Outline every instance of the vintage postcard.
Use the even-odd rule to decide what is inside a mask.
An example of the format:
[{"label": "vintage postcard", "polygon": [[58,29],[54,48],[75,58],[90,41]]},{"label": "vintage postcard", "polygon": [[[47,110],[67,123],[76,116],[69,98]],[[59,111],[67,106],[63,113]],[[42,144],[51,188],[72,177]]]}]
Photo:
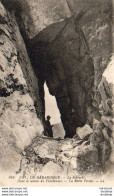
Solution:
[{"label": "vintage postcard", "polygon": [[1,0],[0,3],[0,186],[93,186],[114,186],[114,80],[114,47],[113,38],[114,34],[113,19],[113,2],[109,0],[32,0]]}]

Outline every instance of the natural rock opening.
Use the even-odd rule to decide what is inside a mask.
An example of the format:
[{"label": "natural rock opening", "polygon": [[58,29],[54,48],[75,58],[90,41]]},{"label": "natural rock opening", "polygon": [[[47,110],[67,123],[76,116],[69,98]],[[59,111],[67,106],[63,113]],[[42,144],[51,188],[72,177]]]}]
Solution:
[{"label": "natural rock opening", "polygon": [[55,96],[50,95],[48,88],[46,84],[45,82],[44,86],[45,98],[45,120],[47,117],[48,116],[52,117],[50,119],[50,123],[52,126],[52,130],[53,138],[57,138],[64,139],[65,133],[63,126],[61,121],[60,114],[56,101]]},{"label": "natural rock opening", "polygon": [[[47,0],[43,1],[39,0],[30,1],[26,0],[22,0],[18,1],[14,0],[2,0],[6,10],[0,2],[0,72],[1,76],[0,85],[0,146],[1,150],[0,159],[1,168],[7,170],[8,168],[13,169],[16,164],[15,171],[30,173],[32,169],[33,174],[40,173],[51,172],[55,174],[52,168],[56,168],[57,172],[66,174],[83,173],[98,173],[102,174],[107,171],[113,166],[114,158],[113,95],[114,84],[112,72],[113,59],[112,62],[110,58],[112,52],[111,47],[111,1],[105,0],[101,7],[101,1],[97,0],[91,3],[86,1],[70,0],[64,0],[59,2],[55,0]],[[45,125],[44,82],[46,82],[51,95],[55,96],[67,137],[73,137],[75,138],[57,141],[56,139],[44,137],[42,134]],[[22,168],[18,171],[18,162]],[[9,2],[12,2],[8,8]],[[93,85],[94,87],[94,95],[93,92]]]},{"label": "natural rock opening", "polygon": [[[35,70],[39,85],[39,93],[42,104],[42,108],[41,115],[44,122],[45,114],[44,91],[44,82],[46,82],[48,87],[51,94],[56,97],[57,104],[61,114],[61,119],[65,129],[66,133],[66,137],[74,137],[76,128],[80,126],[83,127],[87,122],[92,127],[94,115],[94,110],[96,110],[95,114],[97,119],[101,119],[98,110],[98,101],[94,104],[97,109],[93,109],[93,102],[98,99],[97,95],[97,89],[99,81],[101,74],[104,69],[106,63],[105,58],[107,59],[110,52],[110,47],[107,53],[104,48],[104,63],[102,63],[100,75],[96,68],[100,63],[102,59],[99,56],[93,47],[91,43],[93,38],[89,37],[91,34],[91,30],[88,29],[84,23],[85,17],[92,26],[93,27],[89,26],[92,30],[94,25],[88,17],[89,16],[96,17],[93,15],[98,13],[98,17],[94,19],[99,22],[96,26],[99,32],[99,23],[103,21],[100,21],[99,14],[101,11],[99,7],[99,1],[96,1],[93,8],[89,2],[87,5],[83,4],[84,7],[80,7],[80,3],[77,1],[75,6],[75,4],[72,0],[64,1],[59,4],[55,2],[48,2],[48,9],[44,2],[42,11],[42,3],[39,1],[30,2],[26,0],[24,1],[11,1],[11,7],[7,6],[6,0],[2,0],[2,2],[9,11],[14,10],[20,30],[25,42],[34,70]],[[111,17],[111,12],[106,6],[110,7],[110,3],[105,2],[102,9],[102,13],[108,12],[108,18]],[[45,20],[47,16],[47,19],[45,25],[43,24],[41,15],[43,11]],[[107,37],[108,33],[106,29],[106,38],[110,44],[111,39]],[[93,85],[95,90],[94,101],[92,101],[93,91]],[[106,20],[102,26],[106,24],[110,25],[107,17]],[[50,10],[57,4],[57,8],[53,9],[50,16]],[[76,5],[79,7],[79,11],[75,11]],[[100,50],[102,48],[96,45],[99,52]],[[61,16],[61,6],[63,8],[63,12]],[[91,9],[95,12],[92,16]],[[95,54],[98,58],[93,58]],[[35,103],[35,107],[37,108],[37,103]],[[91,118],[91,113],[93,113],[93,115]],[[37,14],[34,17],[33,14]],[[98,10],[96,11],[96,7]],[[37,8],[39,11],[38,13]],[[102,34],[102,28],[101,31]]]},{"label": "natural rock opening", "polygon": [[[16,17],[22,34],[25,41],[28,52],[39,83],[39,93],[42,104],[42,111],[43,121],[45,125],[45,113],[44,90],[44,82],[46,82],[49,89],[51,95],[55,96],[59,110],[60,110],[61,118],[66,133],[65,137],[74,137],[77,127],[81,127],[85,125],[87,121],[92,127],[92,118],[90,122],[90,120],[88,117],[88,108],[92,107],[92,92],[94,81],[94,63],[90,53],[89,46],[86,39],[81,27],[80,26],[80,21],[84,14],[82,11],[77,17],[71,17],[61,22],[57,22],[49,26],[43,30],[33,38],[29,39],[26,33],[25,25],[23,21],[23,13],[19,13],[21,2],[18,7],[17,4],[14,0],[11,4],[14,4],[16,8]],[[30,5],[26,2],[29,10]],[[6,1],[3,1],[6,6]],[[23,2],[22,7],[25,6]],[[37,109],[37,104],[35,106]],[[12,9],[8,7],[8,9]]]},{"label": "natural rock opening", "polygon": [[50,95],[49,90],[45,82],[44,86],[45,96],[45,119],[48,115],[52,118],[50,120],[51,124],[54,124],[52,125],[56,124],[61,123],[60,114],[59,109],[58,109],[56,101],[55,96]]},{"label": "natural rock opening", "polygon": [[[94,66],[86,39],[81,29],[77,23],[79,21],[72,19],[74,18],[70,18],[62,22],[57,23],[48,27],[44,30],[40,32],[40,34],[30,41],[29,46],[29,52],[32,64],[35,70],[35,72],[39,81],[40,95],[42,103],[44,107],[44,82],[46,81],[48,87],[51,95],[56,97],[57,104],[60,111],[62,123],[66,132],[66,137],[73,137],[75,133],[76,128],[80,126],[84,126],[88,119],[87,111],[88,107],[92,107],[92,90],[94,82]],[[91,125],[93,123],[88,121]]]}]

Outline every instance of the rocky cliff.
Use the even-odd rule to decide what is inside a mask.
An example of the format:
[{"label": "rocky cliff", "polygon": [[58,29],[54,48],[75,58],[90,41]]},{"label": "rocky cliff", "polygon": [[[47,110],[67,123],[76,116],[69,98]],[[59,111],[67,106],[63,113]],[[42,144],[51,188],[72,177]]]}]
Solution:
[{"label": "rocky cliff", "polygon": [[[2,169],[15,169],[16,171],[21,158],[20,153],[29,145],[26,152],[24,152],[24,156],[28,159],[30,153],[34,146],[31,146],[32,139],[41,134],[45,128],[45,106],[44,83],[45,81],[51,94],[56,97],[57,104],[61,114],[61,119],[66,133],[66,137],[74,137],[74,140],[69,140],[70,146],[70,150],[74,149],[74,143],[78,141],[76,152],[72,157],[68,152],[65,159],[67,163],[71,158],[78,165],[72,171],[88,172],[89,168],[100,171],[104,171],[107,160],[112,164],[114,160],[113,139],[113,89],[114,82],[112,74],[113,60],[110,59],[112,52],[111,28],[112,20],[111,12],[112,8],[111,1],[106,0],[102,2],[98,0],[94,2],[89,1],[69,0],[56,1],[48,0],[43,1],[37,0],[7,0],[1,0],[0,5],[0,97],[0,123],[1,159],[0,163]],[[43,156],[38,153],[38,148],[32,163],[36,163],[38,168],[42,161],[44,161],[44,165],[50,161],[58,164],[57,160],[55,155],[61,156],[61,150],[67,142],[63,140],[59,148],[55,148],[56,144],[59,145],[59,141],[49,141],[52,146],[51,151],[55,158],[51,158],[46,155],[46,163]],[[42,154],[44,150],[42,145],[48,145],[46,137],[39,143],[39,136],[34,145],[41,146]],[[92,153],[96,160],[90,159]],[[47,149],[47,152],[51,150]],[[87,155],[87,161],[85,158]],[[97,168],[99,166],[100,170]]]},{"label": "rocky cliff", "polygon": [[[8,169],[9,166],[13,168],[15,161],[17,155],[17,152],[23,150],[26,145],[30,144],[32,138],[34,138],[37,134],[41,134],[43,130],[43,126],[41,120],[41,107],[40,100],[38,92],[38,82],[33,72],[29,58],[26,49],[24,42],[19,30],[17,23],[13,14],[7,12],[4,7],[0,3],[0,150],[0,155],[1,159],[0,164],[4,169]],[[39,106],[39,110],[34,107],[35,103]],[[39,115],[37,118],[37,113]]]},{"label": "rocky cliff", "polygon": [[23,37],[34,69],[39,83],[39,95],[42,101],[43,117],[45,112],[44,93],[44,82],[46,81],[51,94],[56,97],[57,102],[61,115],[61,119],[66,132],[66,137],[72,137],[75,133],[75,129],[79,126],[83,126],[88,121],[92,127],[93,120],[90,116],[91,111],[97,110],[97,117],[99,120],[98,107],[98,85],[103,72],[106,67],[111,54],[111,31],[111,11],[112,7],[111,2],[106,0],[103,3],[98,0],[93,3],[88,1],[85,3],[74,0],[56,2],[50,1],[42,2],[39,0],[29,1],[27,0],[21,1],[10,0],[11,2],[10,7],[6,0],[2,0],[2,2],[9,11],[14,13],[20,30]]}]

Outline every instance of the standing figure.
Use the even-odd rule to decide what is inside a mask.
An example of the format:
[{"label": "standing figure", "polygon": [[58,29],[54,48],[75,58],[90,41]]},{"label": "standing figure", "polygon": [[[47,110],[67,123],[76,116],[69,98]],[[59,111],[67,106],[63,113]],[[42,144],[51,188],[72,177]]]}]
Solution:
[{"label": "standing figure", "polygon": [[48,137],[52,137],[53,139],[53,133],[52,129],[53,125],[51,125],[50,121],[51,117],[49,116],[47,116],[47,120],[45,121],[46,127],[46,134]]}]

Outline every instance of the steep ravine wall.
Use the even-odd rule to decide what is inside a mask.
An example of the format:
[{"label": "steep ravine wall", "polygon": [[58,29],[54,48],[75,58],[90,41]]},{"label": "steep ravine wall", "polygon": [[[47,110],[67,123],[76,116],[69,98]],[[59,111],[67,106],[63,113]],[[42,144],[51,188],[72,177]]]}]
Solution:
[{"label": "steep ravine wall", "polygon": [[[71,137],[75,134],[75,129],[79,126],[83,126],[86,122],[93,126],[93,122],[94,118],[100,120],[99,106],[100,102],[100,96],[98,86],[101,80],[103,72],[107,65],[110,60],[112,50],[111,29],[112,20],[111,11],[111,1],[107,1],[103,2],[97,1],[91,3],[90,1],[82,2],[75,0],[68,0],[67,4],[71,14],[72,15],[68,19],[66,15],[66,20],[62,21],[59,20],[43,29],[41,32],[32,38],[28,37],[28,44],[32,63],[36,70],[37,77],[40,81],[41,99],[44,104],[44,98],[43,85],[46,80],[48,87],[51,94],[56,97],[57,102],[61,115],[61,119],[63,123],[64,127],[66,131],[66,136]],[[53,20],[53,15],[51,15],[51,16]],[[32,16],[32,17],[34,21],[34,17]]]},{"label": "steep ravine wall", "polygon": [[100,115],[98,111],[99,103],[100,102],[99,97],[98,85],[101,79],[102,74],[108,63],[112,52],[111,43],[111,12],[112,8],[111,1],[106,0],[102,3],[101,1],[97,0],[94,2],[87,0],[86,2],[75,0],[65,0],[58,2],[50,0],[43,2],[39,0],[29,1],[27,0],[21,1],[10,0],[11,4],[9,5],[6,0],[2,0],[2,2],[9,11],[14,9],[19,28],[23,36],[28,51],[30,55],[32,64],[35,70],[39,83],[39,87],[40,97],[42,101],[43,109],[45,110],[44,101],[44,92],[43,85],[46,80],[50,93],[56,97],[57,102],[61,115],[61,119],[65,128],[67,137],[72,137],[75,133],[75,129],[79,126],[83,126],[86,122],[93,126],[93,121],[95,115],[98,121],[100,119]]},{"label": "steep ravine wall", "polygon": [[[34,74],[32,68],[34,62],[38,62],[34,65],[43,71],[41,72],[46,72],[47,76],[46,80],[51,94],[55,95],[59,106],[63,111],[64,115],[69,116],[67,124],[70,124],[70,119],[76,121],[75,111],[72,106],[79,110],[78,103],[82,111],[82,115],[88,115],[87,123],[90,123],[93,128],[91,137],[78,142],[84,142],[84,148],[79,146],[79,155],[78,160],[80,169],[82,163],[85,171],[85,164],[88,168],[92,163],[94,169],[94,161],[97,166],[100,159],[101,166],[108,158],[113,164],[113,126],[112,113],[113,109],[112,105],[113,101],[113,83],[106,74],[112,68],[106,68],[110,60],[111,52],[111,1],[106,0],[100,8],[99,1],[95,4],[84,3],[78,0],[68,0],[69,4],[62,0],[60,4],[55,1],[48,0],[43,2],[39,0],[30,1],[26,0],[17,1],[22,9],[19,16],[18,5],[15,6],[16,10],[16,16],[20,17],[19,20],[15,19],[13,8],[15,4],[16,0],[10,0],[13,4],[12,8],[7,7],[7,0],[2,0],[2,3],[6,1],[5,6],[9,11],[8,11],[0,4],[0,79],[0,132],[1,136],[0,141],[1,149],[1,166],[5,169],[13,168],[13,166],[19,166],[20,160],[20,156],[18,153],[31,143],[32,139],[38,134],[42,134],[43,128],[40,118],[42,120],[42,108],[39,95],[39,88],[41,85],[39,78],[39,72]],[[42,145],[46,146],[46,140],[41,138],[41,151],[37,150],[38,155],[37,161],[42,161],[42,153],[45,154],[42,149]],[[87,93],[86,100],[92,96],[91,104],[83,111],[82,105],[83,101],[85,106],[85,93]],[[61,155],[60,151],[56,150],[55,146],[50,142],[51,153],[54,149],[54,162],[56,159],[56,154]],[[76,153],[73,157],[70,155],[65,153],[66,163],[70,156],[76,163]],[[26,47],[31,54],[33,54],[31,61],[33,60],[31,67],[31,64],[26,49]],[[58,35],[58,30],[61,31],[67,21],[69,22],[68,26]],[[81,131],[85,131],[88,137],[88,130],[90,127],[87,126]],[[82,91],[75,86],[80,82]],[[95,153],[95,161],[89,157]],[[74,24],[73,14],[75,14],[76,22],[76,26]],[[72,140],[69,140],[71,150],[72,149]],[[83,67],[80,66],[80,57],[81,57]],[[94,95],[92,92],[94,78]],[[68,141],[66,139],[62,144],[63,146]],[[61,92],[55,91],[62,88]],[[91,76],[95,76],[92,80],[90,80]],[[38,144],[38,141],[36,141],[35,148]],[[88,159],[90,158],[90,162],[88,166]],[[76,70],[81,67],[83,70]],[[38,55],[41,61],[39,63]],[[79,73],[79,79],[76,78]],[[67,94],[70,90],[70,96]],[[74,28],[78,27],[78,31]],[[51,156],[47,158],[53,159]],[[50,65],[50,58],[51,56],[51,64]],[[86,123],[85,118],[83,123]],[[78,5],[78,12],[76,8]],[[75,137],[73,141],[76,142]],[[111,143],[112,148],[109,147]],[[29,157],[29,150],[27,157]],[[41,59],[43,57],[43,63]],[[73,136],[75,130],[73,130]],[[32,157],[30,157],[32,163]]]},{"label": "steep ravine wall", "polygon": [[[38,93],[38,82],[33,72],[29,58],[21,35],[13,13],[8,13],[4,7],[0,4],[0,168],[2,165],[3,169],[9,169],[14,167],[17,163],[19,158],[18,152],[23,150],[25,146],[29,145],[34,137],[41,134],[43,130],[43,126],[41,120],[41,105]],[[36,110],[34,106],[34,101],[39,106],[39,110],[37,107],[37,113],[36,115]],[[37,117],[38,114],[40,118]]]},{"label": "steep ravine wall", "polygon": [[111,144],[112,149],[111,152],[110,160],[114,165],[114,55],[113,55],[110,62],[107,67],[103,73],[102,79],[98,87],[100,94],[100,100],[99,111],[101,115],[101,122],[103,123],[104,127],[104,129],[102,130],[107,140],[109,140]]}]

